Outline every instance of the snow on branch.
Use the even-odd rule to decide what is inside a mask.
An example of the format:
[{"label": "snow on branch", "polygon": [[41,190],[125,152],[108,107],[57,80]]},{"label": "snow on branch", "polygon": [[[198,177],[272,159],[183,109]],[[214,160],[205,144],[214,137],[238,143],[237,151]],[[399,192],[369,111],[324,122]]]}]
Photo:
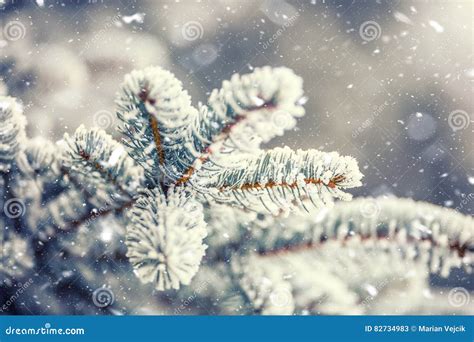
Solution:
[{"label": "snow on branch", "polygon": [[0,96],[0,172],[5,172],[9,170],[26,138],[25,129],[26,123],[26,119],[23,113],[23,107],[14,98],[6,96]]},{"label": "snow on branch", "polygon": [[207,233],[202,206],[191,197],[189,193],[180,189],[171,188],[166,196],[157,189],[149,191],[139,198],[129,215],[130,223],[127,227],[126,243],[128,250],[127,255],[139,279],[145,283],[154,283],[157,290],[179,289],[181,284],[188,285],[193,277],[197,272],[202,258],[207,247],[203,242]]},{"label": "snow on branch", "polygon": [[295,126],[297,117],[304,115],[303,103],[302,80],[287,68],[257,68],[253,73],[241,76],[236,74],[230,80],[224,82],[221,89],[213,91],[206,106],[200,104],[198,112],[191,104],[189,95],[182,88],[181,83],[172,74],[157,67],[150,67],[140,71],[135,71],[125,77],[125,81],[117,101],[119,107],[118,116],[123,123],[119,128],[126,137],[125,142],[130,150],[130,154],[145,170],[148,182],[153,186],[163,181],[164,176],[176,183],[183,185],[203,162],[215,163],[221,153],[255,151],[261,144]]},{"label": "snow on branch", "polygon": [[180,161],[186,171],[178,183],[185,183],[200,165],[207,162],[212,165],[219,164],[222,158],[227,158],[230,152],[239,153],[255,152],[264,143],[276,136],[281,135],[287,130],[294,128],[297,118],[303,116],[305,99],[303,98],[302,79],[294,74],[292,70],[285,68],[278,68],[264,67],[255,69],[251,74],[242,75],[234,74],[230,81],[224,81],[221,89],[213,91],[206,105],[199,104],[199,114],[188,129],[183,152]]},{"label": "snow on branch", "polygon": [[161,170],[168,168],[173,168],[178,158],[178,152],[182,145],[186,130],[193,118],[197,116],[197,110],[191,106],[191,99],[187,92],[183,90],[181,82],[175,78],[173,74],[158,67],[149,67],[142,70],[134,71],[126,76],[117,100],[118,108],[118,116],[122,123],[119,128],[126,137],[124,143],[129,147],[131,157],[144,168],[147,180],[152,185],[159,184],[162,180]]},{"label": "snow on branch", "polygon": [[9,282],[14,279],[22,277],[28,271],[32,268],[34,263],[33,260],[32,252],[29,248],[27,241],[15,233],[9,232],[8,237],[2,220],[0,220],[0,286],[7,282]]},{"label": "snow on branch", "polygon": [[[429,266],[430,272],[447,276],[453,267],[465,267],[468,271],[472,270],[474,243],[474,219],[449,209],[409,199],[390,197],[359,198],[349,202],[339,202],[330,210],[324,210],[316,215],[305,215],[293,214],[286,218],[281,218],[256,216],[252,219],[247,215],[235,214],[234,219],[240,218],[240,223],[233,227],[226,226],[228,236],[233,236],[232,241],[228,241],[229,246],[245,244],[247,249],[255,250],[262,256],[280,255],[319,248],[329,241],[339,241],[344,244],[357,238],[360,244],[374,244],[382,249],[392,248],[395,253],[404,258],[422,260],[424,264]],[[223,231],[214,226],[209,238],[212,242]],[[218,251],[209,250],[211,255],[222,255],[226,245],[221,243]],[[218,210],[210,214],[221,215]],[[210,221],[216,221],[216,217]]]},{"label": "snow on branch", "polygon": [[[239,278],[239,284],[246,295],[247,304],[259,309],[263,304],[264,310],[256,313],[267,314],[285,310],[285,314],[346,314],[393,313],[397,310],[407,311],[423,300],[428,288],[427,273],[422,261],[408,258],[400,258],[400,253],[387,246],[383,248],[375,244],[364,244],[356,238],[344,244],[340,241],[331,241],[316,249],[299,250],[291,253],[270,255],[266,258],[255,254],[244,257],[239,262],[242,266],[241,270],[234,268]],[[381,307],[387,309],[387,299],[390,304],[391,312],[380,312],[380,304],[385,304]],[[396,298],[405,299],[402,306],[396,308]]]},{"label": "snow on branch", "polygon": [[334,198],[348,200],[352,198],[350,194],[343,192],[343,189],[360,186],[362,175],[354,158],[341,156],[337,152],[328,153],[312,150],[300,150],[294,151],[286,147],[266,151],[262,151],[254,156],[241,158],[235,161],[235,165],[225,168],[206,177],[207,172],[196,172],[196,182],[193,177],[190,182],[194,187],[219,202],[231,202],[253,210],[263,210],[275,214],[297,207],[309,211],[310,205],[319,208],[332,205]]},{"label": "snow on branch", "polygon": [[56,182],[61,176],[61,167],[60,158],[61,152],[60,147],[48,140],[41,137],[37,137],[32,139],[28,139],[25,143],[24,149],[25,157],[17,161],[22,172],[40,180],[44,183]]},{"label": "snow on branch", "polygon": [[142,182],[143,172],[141,168],[135,165],[134,161],[130,158],[121,144],[117,142],[103,130],[95,128],[87,130],[84,126],[80,126],[72,137],[67,134],[64,136],[65,146],[63,166],[70,176],[82,187],[90,194],[96,196],[101,202],[112,202],[123,203],[130,200],[137,192]]}]

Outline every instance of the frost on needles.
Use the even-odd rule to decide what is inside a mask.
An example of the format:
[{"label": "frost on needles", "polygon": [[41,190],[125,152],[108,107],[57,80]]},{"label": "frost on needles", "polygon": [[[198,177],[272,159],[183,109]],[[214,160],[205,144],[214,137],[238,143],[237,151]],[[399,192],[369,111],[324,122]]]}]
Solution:
[{"label": "frost on needles", "polygon": [[[188,94],[173,74],[158,67],[151,67],[127,74],[117,98],[118,131],[123,135],[120,142],[101,129],[81,127],[55,144],[42,138],[27,139],[21,105],[9,96],[0,98],[0,171],[2,175],[2,208],[18,202],[12,213],[1,217],[3,252],[0,274],[2,286],[13,286],[17,278],[42,271],[47,274],[52,291],[63,291],[64,269],[77,269],[83,286],[74,290],[80,301],[87,297],[86,289],[99,286],[97,278],[120,283],[122,287],[134,288],[132,271],[142,284],[150,284],[157,292],[168,291],[167,300],[178,300],[190,290],[212,303],[214,313],[277,314],[333,312],[362,312],[361,288],[370,282],[406,272],[409,268],[426,269],[415,284],[427,284],[427,274],[447,276],[453,267],[462,267],[471,272],[473,244],[473,220],[454,211],[401,199],[358,199],[352,202],[348,189],[360,186],[362,177],[355,159],[332,152],[284,148],[262,149],[263,144],[295,127],[297,119],[304,115],[305,98],[302,88],[302,79],[286,68],[258,68],[248,75],[235,75],[211,93],[207,101],[194,107]],[[108,270],[99,272],[86,261],[109,252],[121,267],[103,266]],[[95,239],[111,229],[118,237],[103,248]],[[196,289],[202,279],[208,282],[217,277],[219,284],[208,284],[205,294]],[[138,310],[132,299],[120,303],[121,310]],[[372,272],[360,271],[358,277],[350,277],[351,268],[360,269],[364,265]],[[51,258],[57,251],[64,262]],[[379,260],[390,268],[378,267]],[[319,306],[317,298],[325,298]]]}]

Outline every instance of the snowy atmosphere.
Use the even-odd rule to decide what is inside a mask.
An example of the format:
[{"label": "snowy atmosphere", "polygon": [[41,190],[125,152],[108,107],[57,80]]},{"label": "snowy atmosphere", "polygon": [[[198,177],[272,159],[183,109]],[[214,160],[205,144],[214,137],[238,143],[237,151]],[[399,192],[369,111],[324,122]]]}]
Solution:
[{"label": "snowy atmosphere", "polygon": [[474,315],[474,225],[473,0],[450,1],[211,0],[115,1],[0,0],[0,315]]}]

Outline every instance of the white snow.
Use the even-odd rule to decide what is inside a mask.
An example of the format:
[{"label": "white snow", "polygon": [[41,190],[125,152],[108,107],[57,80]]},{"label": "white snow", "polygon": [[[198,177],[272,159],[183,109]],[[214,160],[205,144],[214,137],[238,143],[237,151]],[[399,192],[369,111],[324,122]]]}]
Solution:
[{"label": "white snow", "polygon": [[122,19],[124,23],[129,24],[133,23],[134,22],[140,23],[140,24],[144,22],[145,13],[135,13],[135,14],[128,16],[123,16]]},{"label": "white snow", "polygon": [[438,22],[434,20],[430,20],[429,23],[430,26],[438,33],[443,33],[444,31],[444,27],[438,23]]}]

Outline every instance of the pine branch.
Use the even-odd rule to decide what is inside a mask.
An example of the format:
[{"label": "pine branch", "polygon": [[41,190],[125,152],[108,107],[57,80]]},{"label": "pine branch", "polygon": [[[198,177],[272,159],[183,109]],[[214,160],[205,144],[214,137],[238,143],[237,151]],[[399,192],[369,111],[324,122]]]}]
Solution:
[{"label": "pine branch", "polygon": [[133,161],[127,154],[122,145],[114,140],[102,130],[96,129],[87,130],[81,125],[72,137],[66,134],[64,138],[66,144],[65,148],[63,166],[70,176],[81,186],[85,188],[89,194],[94,195],[99,203],[118,203],[119,205],[130,200],[137,192],[143,181],[143,174],[142,169],[135,165]]},{"label": "pine branch", "polygon": [[21,146],[26,140],[25,128],[26,124],[26,119],[24,115],[22,106],[13,98],[5,96],[0,96],[0,172],[8,172],[11,168],[21,148]]},{"label": "pine branch", "polygon": [[253,73],[241,76],[237,74],[233,75],[230,81],[224,81],[221,89],[213,91],[206,106],[200,104],[198,113],[188,130],[184,143],[184,149],[178,162],[182,165],[178,171],[186,170],[178,180],[178,184],[186,183],[200,166],[205,163],[219,166],[221,157],[228,157],[229,153],[236,152],[250,152],[258,150],[262,143],[267,142],[276,136],[281,135],[287,130],[294,128],[296,123],[295,119],[304,115],[303,100],[302,79],[294,74],[290,69],[265,67],[255,69]]},{"label": "pine branch", "polygon": [[31,252],[29,248],[27,240],[23,239],[17,234],[10,231],[7,238],[4,224],[2,219],[0,219],[0,286],[8,283],[15,279],[21,279],[27,272],[31,270],[34,265],[34,263]]},{"label": "pine branch", "polygon": [[203,168],[190,182],[194,188],[216,201],[239,205],[254,210],[263,210],[275,214],[297,208],[304,208],[307,212],[310,204],[317,208],[332,204],[334,198],[349,200],[352,196],[340,190],[360,186],[362,175],[359,171],[356,161],[351,157],[343,157],[334,152],[326,153],[315,150],[299,150],[295,152],[287,147],[260,152],[254,156],[237,159],[234,164],[213,173]]},{"label": "pine branch", "polygon": [[192,119],[197,115],[196,109],[192,107],[189,95],[182,88],[181,83],[169,72],[157,67],[150,67],[143,70],[132,72],[126,76],[121,91],[117,100],[118,108],[118,117],[123,122],[119,129],[126,136],[124,143],[129,148],[131,157],[144,169],[147,181],[151,187],[163,182],[163,170],[173,168],[184,134]]},{"label": "pine branch", "polygon": [[171,188],[166,196],[157,190],[147,191],[136,203],[130,214],[130,224],[127,228],[126,243],[128,250],[127,255],[134,268],[136,274],[143,283],[155,283],[156,290],[179,289],[181,284],[188,285],[198,269],[206,248],[202,241],[207,234],[201,205],[192,199],[190,195],[180,189]]},{"label": "pine branch", "polygon": [[[401,256],[424,260],[432,273],[438,273],[447,277],[452,267],[465,266],[469,271],[472,267],[474,247],[474,218],[463,215],[451,209],[442,208],[428,203],[416,202],[412,199],[389,198],[362,198],[349,202],[338,202],[332,210],[325,210],[314,216],[293,214],[286,218],[276,218],[268,216],[263,221],[257,216],[251,216],[238,213],[234,216],[238,223],[235,227],[226,226],[227,235],[233,237],[227,241],[229,247],[238,246],[243,250],[254,250],[262,256],[281,256],[321,248],[328,242],[339,241],[342,246],[356,239],[362,244],[374,244],[383,249],[387,244],[393,246]],[[216,250],[209,250],[210,255],[224,256],[230,253],[225,251],[226,245],[221,243]],[[218,227],[214,226],[209,238],[213,241],[215,235],[222,234]],[[211,215],[230,215],[226,212],[211,211]],[[248,226],[255,227],[249,230]]]},{"label": "pine branch", "polygon": [[35,137],[37,138],[29,139],[25,142],[24,149],[25,158],[18,161],[20,169],[24,174],[29,175],[37,179],[41,180],[41,182],[46,184],[49,183],[58,182],[62,175],[61,172],[60,156],[61,152],[59,147],[50,141],[41,137]]},{"label": "pine branch", "polygon": [[409,257],[400,257],[400,251],[388,245],[384,247],[374,244],[361,243],[354,238],[344,248],[339,241],[330,241],[320,248],[297,251],[281,255],[272,255],[264,258],[255,254],[244,257],[238,261],[243,267],[235,270],[240,278],[239,286],[249,294],[255,307],[263,302],[265,310],[282,310],[294,308],[296,314],[370,314],[377,310],[377,303],[388,299],[392,304],[398,298],[404,298],[409,307],[400,307],[399,310],[408,310],[424,299],[420,293],[425,293],[429,285],[424,260],[415,260]]}]

